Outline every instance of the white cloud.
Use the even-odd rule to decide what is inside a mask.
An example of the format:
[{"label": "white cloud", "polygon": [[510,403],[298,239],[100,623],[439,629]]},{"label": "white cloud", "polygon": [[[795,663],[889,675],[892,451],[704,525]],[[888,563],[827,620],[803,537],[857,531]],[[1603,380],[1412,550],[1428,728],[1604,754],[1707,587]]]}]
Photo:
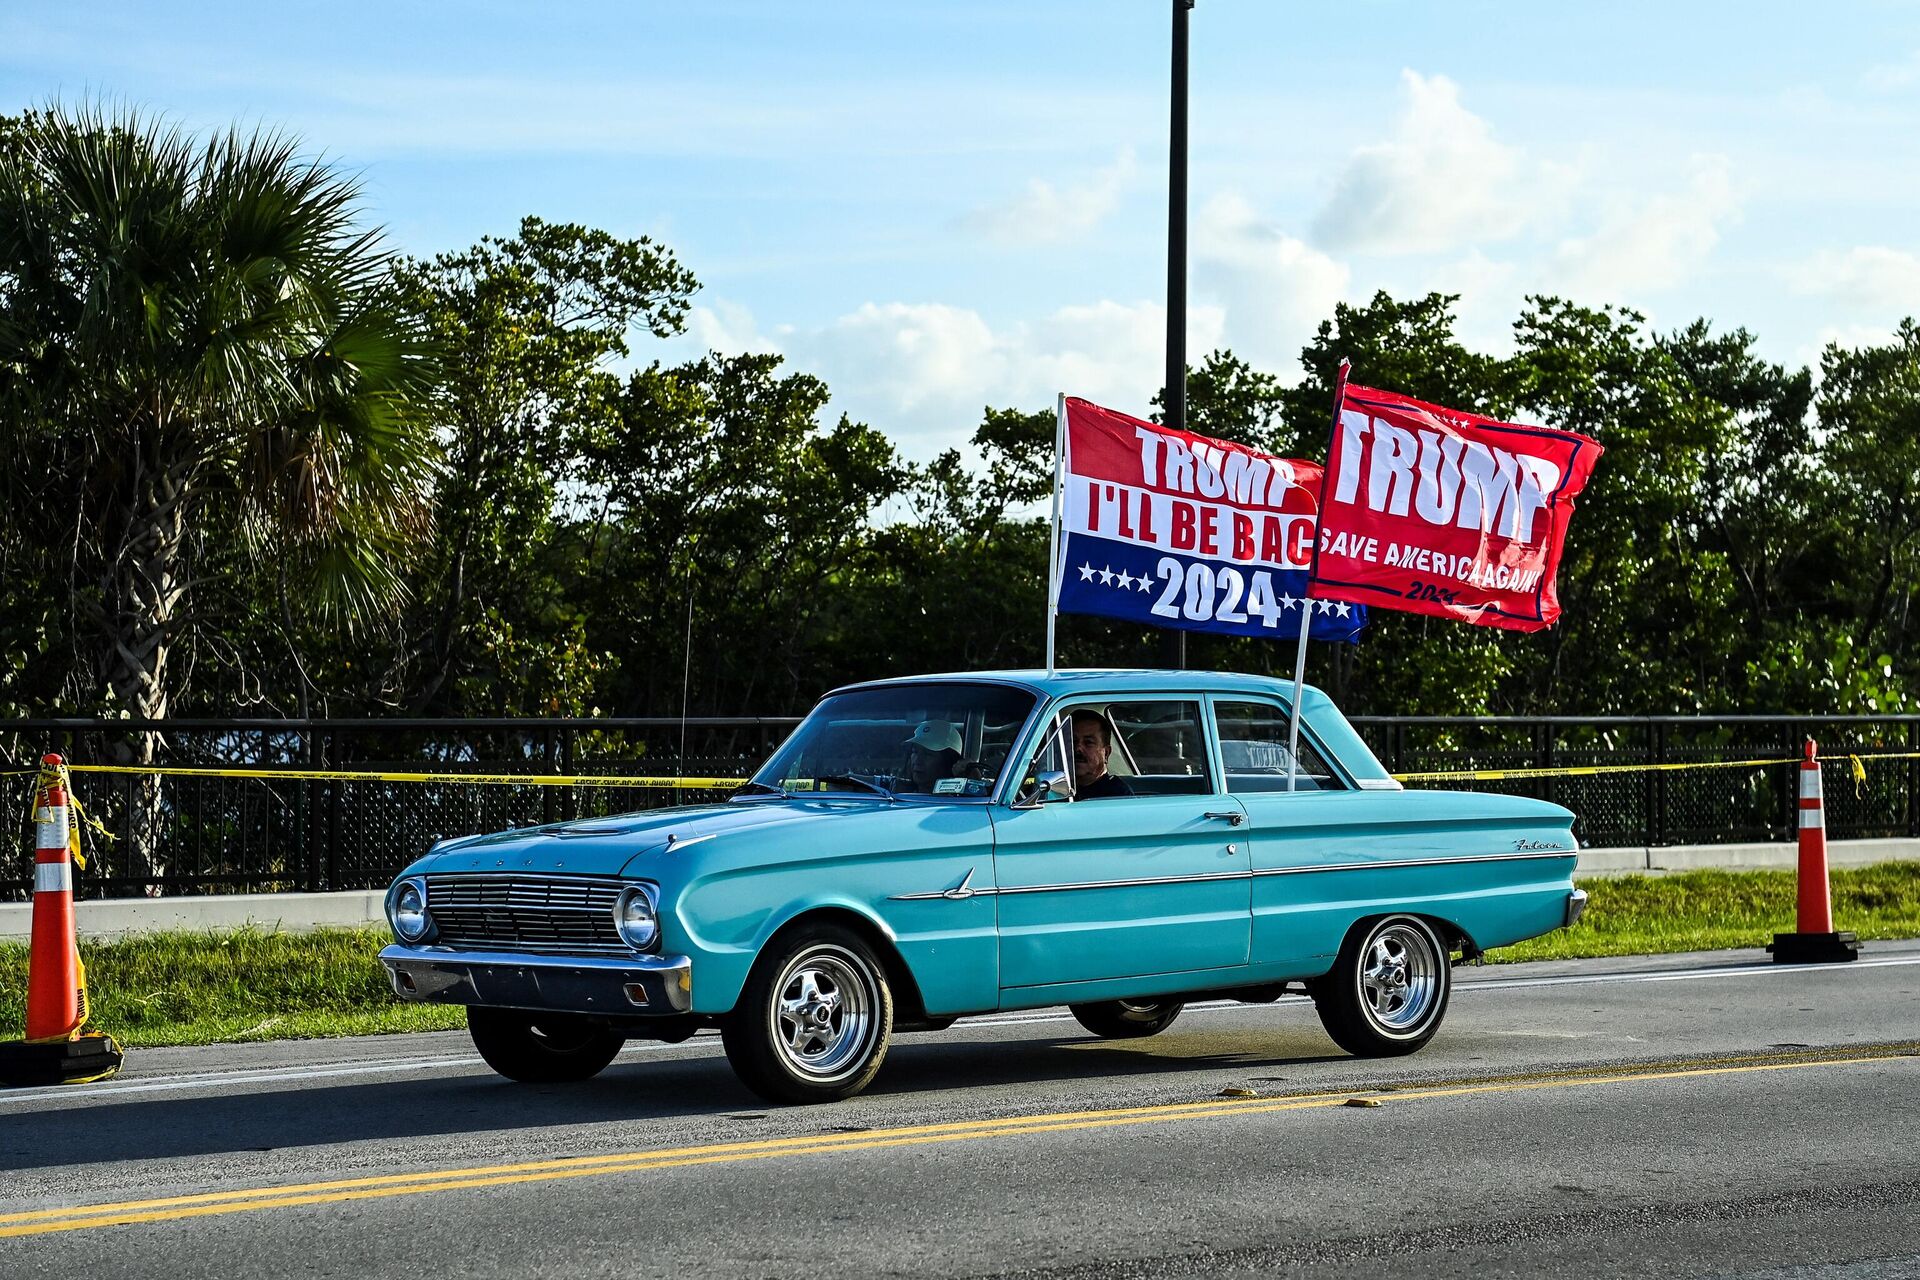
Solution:
[{"label": "white cloud", "polygon": [[[1289,372],[1320,320],[1330,317],[1335,303],[1346,296],[1350,278],[1349,268],[1262,218],[1246,200],[1230,192],[1210,198],[1195,221],[1193,241],[1196,292],[1217,301],[1225,313],[1225,337],[1239,355],[1260,367]],[[1190,361],[1194,362],[1210,348],[1197,344],[1189,333]]]},{"label": "white cloud", "polygon": [[1878,311],[1897,311],[1904,315],[1920,310],[1920,256],[1889,247],[1862,246],[1844,252],[1826,251],[1786,271],[1789,283],[1798,294],[1829,297],[1851,308]]},{"label": "white cloud", "polygon": [[1870,88],[1885,92],[1895,92],[1910,88],[1920,83],[1920,49],[1895,62],[1874,65],[1865,73],[1864,80]]},{"label": "white cloud", "polygon": [[[867,303],[822,327],[761,333],[743,308],[724,303],[696,308],[689,337],[727,352],[779,350],[794,370],[823,377],[833,394],[831,413],[844,413],[886,432],[909,458],[924,460],[945,448],[963,448],[980,422],[984,406],[1046,409],[1062,391],[1144,416],[1161,384],[1164,362],[1164,309],[1155,304],[1106,301],[1061,307],[1038,319],[997,328],[975,310],[936,303]],[[1219,308],[1201,305],[1189,310],[1189,350],[1202,353],[1221,343],[1223,316]]]},{"label": "white cloud", "polygon": [[701,353],[710,350],[727,355],[776,353],[779,349],[776,343],[758,333],[752,314],[744,305],[721,299],[715,299],[710,302],[692,306],[687,318],[685,342],[691,342]]},{"label": "white cloud", "polygon": [[1114,211],[1126,190],[1132,185],[1139,166],[1131,147],[1122,149],[1113,163],[1094,172],[1079,182],[1060,186],[1039,177],[1030,181],[1025,191],[1010,201],[978,207],[960,219],[962,227],[1008,245],[1058,243],[1076,239],[1100,224]]},{"label": "white cloud", "polygon": [[1562,241],[1544,272],[1554,288],[1576,298],[1604,297],[1621,301],[1636,292],[1666,290],[1689,278],[1718,243],[1722,224],[1735,218],[1742,204],[1725,157],[1695,157],[1692,177],[1684,189],[1641,200],[1620,199],[1606,212],[1592,235]]},{"label": "white cloud", "polygon": [[1490,259],[1476,250],[1461,258],[1442,263],[1425,276],[1417,292],[1437,292],[1456,296],[1454,336],[1470,350],[1497,355],[1510,354],[1514,347],[1513,323],[1519,314],[1523,293],[1521,269],[1512,263]]},{"label": "white cloud", "polygon": [[1558,203],[1573,175],[1569,167],[1531,161],[1520,149],[1497,142],[1485,121],[1462,106],[1457,84],[1442,76],[1426,77],[1407,69],[1401,73],[1406,105],[1389,140],[1359,148],[1350,158],[1311,228],[1315,242],[1331,249],[1394,254],[1451,251],[1468,245],[1513,237]]}]

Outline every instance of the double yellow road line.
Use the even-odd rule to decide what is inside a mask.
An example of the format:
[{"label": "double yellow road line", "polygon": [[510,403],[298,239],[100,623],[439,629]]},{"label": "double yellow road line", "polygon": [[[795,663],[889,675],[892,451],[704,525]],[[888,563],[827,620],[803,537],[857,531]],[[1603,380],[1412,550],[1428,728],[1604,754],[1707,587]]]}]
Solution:
[{"label": "double yellow road line", "polygon": [[489,1187],[850,1152],[1263,1114],[1469,1097],[1478,1095],[1664,1081],[1920,1059],[1920,1044],[1902,1044],[1753,1058],[1708,1060],[1699,1065],[1669,1063],[1601,1071],[1575,1070],[1546,1074],[1452,1082],[1434,1086],[1244,1098],[1216,1098],[1193,1102],[1091,1111],[1023,1115],[990,1120],[912,1126],[425,1171],[0,1214],[0,1238],[30,1236],[129,1224],[175,1221],[237,1213]]}]

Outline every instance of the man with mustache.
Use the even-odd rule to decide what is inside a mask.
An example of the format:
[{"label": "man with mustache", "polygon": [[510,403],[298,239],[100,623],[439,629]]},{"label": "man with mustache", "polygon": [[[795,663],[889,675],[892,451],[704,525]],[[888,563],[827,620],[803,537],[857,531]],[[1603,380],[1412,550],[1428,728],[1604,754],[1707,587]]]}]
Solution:
[{"label": "man with mustache", "polygon": [[1111,750],[1111,727],[1105,716],[1090,710],[1075,711],[1072,720],[1075,780],[1075,800],[1082,800],[1131,796],[1135,794],[1127,782],[1108,774],[1107,765]]}]

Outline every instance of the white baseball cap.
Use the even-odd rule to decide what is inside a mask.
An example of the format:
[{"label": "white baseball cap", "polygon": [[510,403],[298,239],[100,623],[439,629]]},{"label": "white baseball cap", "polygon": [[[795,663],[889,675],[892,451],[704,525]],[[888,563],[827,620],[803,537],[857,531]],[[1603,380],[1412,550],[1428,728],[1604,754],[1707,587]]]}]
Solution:
[{"label": "white baseball cap", "polygon": [[962,750],[962,740],[959,730],[952,722],[944,720],[927,720],[918,725],[914,733],[907,741],[909,745],[914,745],[931,752],[951,750],[957,753]]}]

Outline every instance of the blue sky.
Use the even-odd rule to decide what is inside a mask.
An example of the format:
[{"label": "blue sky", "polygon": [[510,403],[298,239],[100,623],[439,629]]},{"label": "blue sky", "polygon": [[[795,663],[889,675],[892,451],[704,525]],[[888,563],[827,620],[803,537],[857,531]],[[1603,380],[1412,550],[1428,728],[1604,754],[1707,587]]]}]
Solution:
[{"label": "blue sky", "polygon": [[[663,239],[703,281],[690,334],[636,354],[676,360],[703,348],[776,350],[830,382],[839,408],[890,432],[913,457],[965,441],[985,404],[1042,408],[1061,389],[1140,413],[1161,379],[1168,5],[1161,0],[883,4],[747,2],[576,4],[107,4],[13,0],[0,13],[0,111],[93,97],[166,114],[198,129],[239,121],[286,127],[365,182],[367,210],[401,250],[424,255],[511,230],[525,212]],[[1920,306],[1920,3],[1446,4],[1366,0],[1340,5],[1201,0],[1192,17],[1191,353],[1222,344],[1291,379],[1300,345],[1337,301],[1439,289],[1461,293],[1462,334],[1497,351],[1528,291],[1635,306],[1665,328],[1699,317],[1756,330],[1770,359],[1810,364],[1826,341],[1875,342]]]}]

